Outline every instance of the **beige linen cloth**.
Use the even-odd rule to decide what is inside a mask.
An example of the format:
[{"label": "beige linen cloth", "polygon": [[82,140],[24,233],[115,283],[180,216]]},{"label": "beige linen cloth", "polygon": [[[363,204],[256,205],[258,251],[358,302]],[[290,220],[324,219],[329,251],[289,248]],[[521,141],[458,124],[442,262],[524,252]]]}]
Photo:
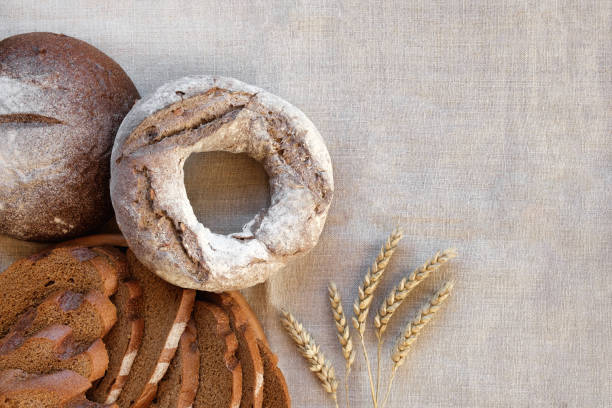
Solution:
[{"label": "beige linen cloth", "polygon": [[[315,123],[326,140],[334,164],[336,193],[321,240],[311,253],[258,287],[244,291],[263,323],[287,379],[295,407],[333,407],[282,330],[277,317],[281,307],[292,311],[312,332],[342,378],[343,364],[328,308],[326,285],[333,279],[340,287],[346,311],[351,309],[358,283],[390,230],[397,224],[405,228],[405,238],[391,263],[380,294],[438,250],[455,245],[461,256],[419,288],[393,319],[383,356],[386,376],[391,345],[418,305],[445,279],[456,279],[456,289],[441,313],[424,332],[398,374],[388,407],[612,407],[612,192],[612,23],[611,1],[359,1],[355,0],[227,1],[31,1],[3,0],[0,4],[0,38],[28,31],[56,31],[86,40],[114,58],[128,72],[143,95],[166,82],[190,74],[214,74],[232,76],[267,89],[300,107]],[[239,229],[267,200],[266,176],[260,166],[247,158],[215,153],[193,157],[187,164],[187,182],[191,200],[201,221],[215,231],[227,233]],[[371,407],[363,357],[359,353],[351,382],[352,407]],[[0,237],[0,268],[43,247]],[[375,350],[372,329],[366,337],[372,354]]]}]

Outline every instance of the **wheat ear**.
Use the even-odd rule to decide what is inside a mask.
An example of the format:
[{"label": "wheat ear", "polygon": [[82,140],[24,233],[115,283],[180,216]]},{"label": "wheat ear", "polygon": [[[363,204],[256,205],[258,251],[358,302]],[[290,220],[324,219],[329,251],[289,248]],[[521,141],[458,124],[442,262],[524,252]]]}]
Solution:
[{"label": "wheat ear", "polygon": [[348,324],[343,310],[341,297],[335,283],[331,282],[328,287],[330,304],[332,309],[333,316],[337,331],[337,336],[342,348],[342,352],[346,363],[345,368],[345,380],[346,402],[347,408],[350,408],[348,381],[351,368],[355,358],[355,354]]},{"label": "wheat ear", "polygon": [[397,286],[392,289],[381,306],[374,320],[378,342],[377,349],[377,372],[376,393],[378,397],[381,371],[380,366],[382,347],[384,342],[383,335],[387,328],[389,321],[393,315],[412,290],[424,280],[433,272],[440,268],[441,266],[457,256],[457,249],[451,248],[437,253],[420,267],[414,270],[409,276],[402,279]]},{"label": "wheat ear", "polygon": [[422,329],[432,320],[434,316],[440,309],[443,303],[450,294],[454,284],[451,282],[446,282],[429,300],[426,304],[423,305],[418,313],[407,325],[395,348],[392,358],[393,364],[391,371],[386,394],[382,406],[384,408],[389,396],[395,375],[400,366],[404,364],[407,355],[412,345],[418,337]]},{"label": "wheat ear", "polygon": [[309,364],[309,369],[317,376],[325,391],[331,395],[334,401],[336,408],[338,408],[337,393],[338,384],[335,375],[333,366],[326,358],[308,332],[295,318],[290,312],[283,311],[282,325],[297,346],[299,351]]},{"label": "wheat ear", "polygon": [[376,334],[379,340],[381,339],[391,318],[411,291],[430,275],[446,263],[457,256],[457,251],[454,247],[437,253],[420,267],[416,269],[407,277],[403,278],[397,286],[390,292],[381,306],[376,317],[375,316],[374,322],[376,329]]},{"label": "wheat ear", "polygon": [[355,316],[352,318],[353,325],[359,334],[361,344],[366,362],[371,390],[373,405],[377,408],[377,399],[372,374],[371,367],[364,340],[364,336],[366,325],[366,321],[373,298],[373,295],[381,280],[391,257],[395,251],[399,242],[402,237],[402,231],[396,228],[390,235],[385,243],[382,247],[376,259],[366,274],[358,290],[358,298],[355,302],[353,307]]}]

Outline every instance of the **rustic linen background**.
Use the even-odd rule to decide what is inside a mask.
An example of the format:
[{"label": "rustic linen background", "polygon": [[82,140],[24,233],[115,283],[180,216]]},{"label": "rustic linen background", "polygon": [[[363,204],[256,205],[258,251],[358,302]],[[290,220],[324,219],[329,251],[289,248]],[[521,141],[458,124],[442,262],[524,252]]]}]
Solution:
[{"label": "rustic linen background", "polygon": [[[262,320],[288,380],[294,407],[332,406],[280,328],[276,317],[281,306],[290,310],[309,327],[341,375],[343,366],[328,311],[326,284],[337,281],[349,309],[359,281],[389,231],[398,223],[407,233],[391,265],[383,290],[442,247],[457,246],[461,257],[417,291],[389,328],[393,338],[423,299],[446,278],[456,279],[456,289],[446,308],[421,337],[398,377],[390,406],[449,407],[612,407],[612,260],[611,184],[612,8],[610,1],[390,1],[384,2],[332,1],[34,1],[3,0],[0,4],[0,37],[31,31],[61,32],[90,42],[118,61],[145,95],[167,81],[189,74],[215,74],[232,76],[274,92],[303,109],[325,137],[335,167],[336,195],[319,246],[310,254],[261,286],[245,291]],[[218,232],[235,231],[267,201],[266,176],[250,159],[220,153],[189,159],[187,179],[191,199],[201,220]],[[2,237],[0,241],[0,268],[42,247]],[[363,361],[360,354],[352,382],[352,406],[370,406]]]}]

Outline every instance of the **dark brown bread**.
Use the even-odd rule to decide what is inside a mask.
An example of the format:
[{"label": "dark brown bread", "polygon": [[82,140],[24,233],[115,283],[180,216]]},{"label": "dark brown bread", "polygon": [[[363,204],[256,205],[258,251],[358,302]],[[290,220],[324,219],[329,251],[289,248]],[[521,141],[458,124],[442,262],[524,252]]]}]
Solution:
[{"label": "dark brown bread", "polygon": [[102,404],[88,400],[84,398],[79,398],[63,406],[63,408],[118,408],[117,404]]},{"label": "dark brown bread", "polygon": [[108,355],[104,344],[100,338],[88,346],[75,343],[72,334],[72,330],[69,326],[59,325],[53,325],[28,338],[13,338],[14,342],[4,343],[0,349],[0,370],[13,369],[21,369],[29,373],[44,374],[54,371],[68,369],[76,372],[92,381],[102,377],[108,365]]},{"label": "dark brown bread", "polygon": [[79,245],[91,248],[95,252],[101,255],[106,256],[109,262],[114,266],[117,271],[117,275],[119,280],[126,280],[129,276],[126,255],[119,249],[114,247],[109,244],[102,244],[100,245],[91,245],[93,246]]},{"label": "dark brown bread", "polygon": [[69,291],[61,291],[52,295],[35,308],[30,309],[19,317],[17,322],[6,336],[0,340],[0,345],[11,341],[11,338],[18,336],[27,337],[51,325],[60,324],[66,325],[72,328],[74,340],[77,342],[90,344],[95,340],[106,335],[116,321],[116,308],[110,300],[99,291],[91,291],[85,295]]},{"label": "dark brown bread", "polygon": [[203,298],[221,307],[229,316],[231,329],[235,334],[238,341],[238,349],[237,353],[242,369],[242,396],[240,406],[242,408],[261,408],[263,399],[264,368],[257,343],[255,330],[253,328],[256,324],[243,306],[239,305],[235,298],[227,293],[201,293]]},{"label": "dark brown bread", "polygon": [[190,320],[181,338],[177,352],[165,376],[160,382],[156,399],[152,403],[151,407],[156,408],[189,408],[193,406],[199,385],[199,377],[200,355],[197,340],[197,329],[194,321]]},{"label": "dark brown bread", "polygon": [[195,292],[191,290],[185,290],[171,285],[159,278],[140,263],[129,249],[127,255],[130,274],[139,282],[143,290],[142,310],[144,321],[144,335],[142,344],[132,366],[131,373],[117,401],[119,407],[147,407],[156,396],[157,384],[163,377],[174,355],[180,339],[186,326],[192,311],[195,298]]},{"label": "dark brown bread", "polygon": [[100,225],[111,217],[112,209],[109,196],[110,154],[116,132],[122,120],[139,96],[131,80],[118,64],[96,48],[75,38],[51,33],[26,33],[0,40],[0,140],[4,140],[3,161],[0,166],[3,177],[0,183],[0,232],[20,239],[47,241],[77,236]]},{"label": "dark brown bread", "polygon": [[65,406],[76,398],[79,398],[92,385],[86,378],[72,371],[66,370],[44,375],[29,374],[21,370],[13,369],[0,372],[0,408],[56,408]]},{"label": "dark brown bread", "polygon": [[269,348],[266,342],[260,340],[258,342],[264,366],[264,379],[263,402],[263,408],[291,408],[291,401],[286,382],[284,376],[281,371],[277,366],[278,362],[278,358]]},{"label": "dark brown bread", "polygon": [[209,302],[197,301],[194,310],[194,318],[198,332],[198,344],[200,352],[200,382],[195,401],[194,407],[236,408],[240,406],[241,397],[242,371],[237,356],[238,343],[235,335],[231,330],[228,315],[219,307]]},{"label": "dark brown bread", "polygon": [[291,407],[291,400],[286,381],[282,372],[278,366],[278,357],[272,352],[260,322],[248,303],[240,293],[236,291],[232,291],[226,293],[240,308],[247,318],[254,330],[264,367],[264,375],[263,408],[287,408]]},{"label": "dark brown bread", "polygon": [[80,246],[91,247],[98,246],[124,247],[128,247],[127,243],[123,235],[116,233],[118,234],[97,234],[81,237],[55,244],[55,247],[72,246]]},{"label": "dark brown bread", "polygon": [[118,312],[118,322],[108,334],[104,340],[109,350],[109,365],[106,374],[87,394],[90,399],[97,402],[110,404],[115,402],[128,378],[134,361],[141,345],[144,333],[144,321],[142,317],[142,288],[136,280],[128,280],[120,283],[117,293],[113,296]]},{"label": "dark brown bread", "polygon": [[117,270],[110,262],[108,257],[99,254],[93,249],[82,247],[71,247],[67,248],[58,248],[40,253],[13,263],[9,268],[0,274],[0,336],[4,336],[22,314],[30,308],[37,305],[53,293],[64,290],[83,293],[96,290],[107,296],[113,294],[117,287]]}]

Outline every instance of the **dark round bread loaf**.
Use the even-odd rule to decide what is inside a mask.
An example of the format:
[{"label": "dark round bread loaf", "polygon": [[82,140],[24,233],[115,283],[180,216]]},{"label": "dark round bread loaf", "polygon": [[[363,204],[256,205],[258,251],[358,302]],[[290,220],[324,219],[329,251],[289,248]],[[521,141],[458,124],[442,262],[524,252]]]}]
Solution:
[{"label": "dark round bread loaf", "polygon": [[0,40],[0,165],[0,232],[23,240],[52,241],[80,235],[99,226],[113,215],[109,193],[110,155],[117,129],[139,95],[133,83],[117,63],[91,45],[71,37],[50,33],[27,33]]}]

